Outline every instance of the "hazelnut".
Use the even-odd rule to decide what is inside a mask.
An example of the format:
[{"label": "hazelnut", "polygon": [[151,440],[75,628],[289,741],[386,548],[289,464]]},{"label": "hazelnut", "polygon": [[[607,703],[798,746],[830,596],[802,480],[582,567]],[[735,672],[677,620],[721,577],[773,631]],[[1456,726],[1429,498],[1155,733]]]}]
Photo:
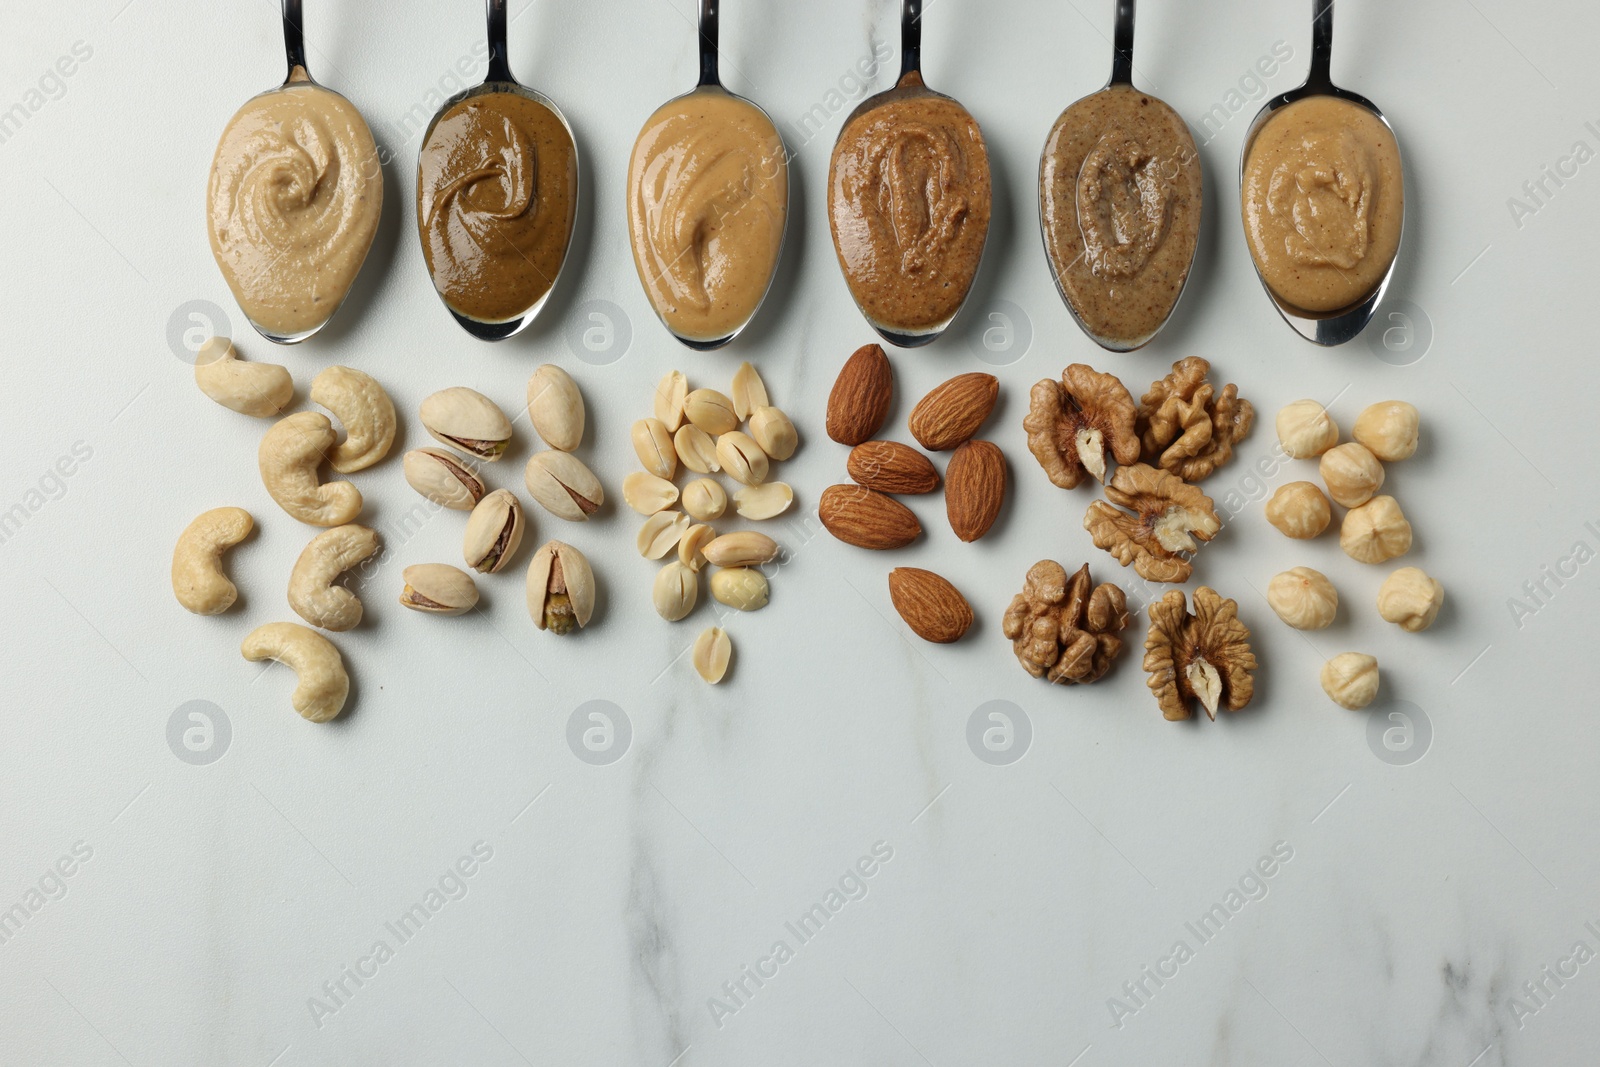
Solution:
[{"label": "hazelnut", "polygon": [[1347,512],[1342,523],[1340,534],[1340,547],[1352,558],[1365,563],[1381,563],[1405,554],[1412,545],[1412,529],[1394,498],[1387,495],[1381,495]]},{"label": "hazelnut", "polygon": [[1310,399],[1301,399],[1286,406],[1276,415],[1276,427],[1279,440],[1286,454],[1293,458],[1311,458],[1321,455],[1336,445],[1339,439],[1339,430],[1321,403]]},{"label": "hazelnut", "polygon": [[1362,411],[1354,424],[1353,433],[1354,439],[1365,446],[1379,459],[1385,462],[1404,460],[1412,456],[1418,447],[1419,427],[1419,413],[1412,404],[1402,401],[1384,401],[1369,406]]},{"label": "hazelnut", "polygon": [[1327,577],[1315,569],[1301,566],[1276,575],[1269,584],[1266,595],[1269,605],[1282,621],[1294,628],[1302,630],[1316,630],[1324,628],[1332,623],[1337,612],[1338,600],[1337,591]]},{"label": "hazelnut", "polygon": [[1378,593],[1377,606],[1381,617],[1409,632],[1418,632],[1429,628],[1435,620],[1442,604],[1443,592],[1442,584],[1417,567],[1405,567],[1395,571],[1385,580]]},{"label": "hazelnut", "polygon": [[1368,706],[1376,696],[1379,688],[1379,675],[1377,659],[1367,654],[1347,652],[1328,660],[1321,669],[1320,679],[1322,687],[1331,700],[1343,707],[1354,710]]},{"label": "hazelnut", "polygon": [[1331,519],[1331,508],[1328,500],[1319,487],[1308,481],[1297,481],[1281,486],[1267,503],[1265,513],[1270,524],[1290,538],[1301,539],[1315,538],[1325,530]]},{"label": "hazelnut", "polygon": [[1335,447],[1323,454],[1320,461],[1320,474],[1332,500],[1346,507],[1355,507],[1366,503],[1385,482],[1385,471],[1375,455],[1361,443],[1349,442]]}]

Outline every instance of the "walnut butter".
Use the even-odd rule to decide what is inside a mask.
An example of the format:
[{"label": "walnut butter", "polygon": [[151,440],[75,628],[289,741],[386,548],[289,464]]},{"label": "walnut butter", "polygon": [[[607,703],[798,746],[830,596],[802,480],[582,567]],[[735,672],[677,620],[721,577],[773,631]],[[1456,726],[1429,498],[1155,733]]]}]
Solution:
[{"label": "walnut butter", "polygon": [[[991,175],[985,143],[976,121],[959,102],[932,92],[919,92],[869,108],[850,121],[838,137],[832,157],[829,187],[829,218],[836,251],[849,288],[861,310],[875,325],[906,334],[931,333],[943,328],[958,312],[978,269],[991,215]],[[920,88],[920,78],[913,74],[901,79],[901,87]]]},{"label": "walnut butter", "polygon": [[482,322],[503,322],[521,317],[550,291],[565,258],[575,219],[578,177],[575,144],[560,116],[537,100],[513,91],[493,91],[466,97],[447,110],[434,125],[418,157],[417,221],[424,253],[436,289],[452,310]]},{"label": "walnut butter", "polygon": [[1381,119],[1361,106],[1334,96],[1319,95],[1301,99],[1272,114],[1249,147],[1242,182],[1242,211],[1247,240],[1258,270],[1269,289],[1285,303],[1309,312],[1334,312],[1363,300],[1382,280],[1398,251],[1403,217],[1403,184],[1399,150],[1392,131]]},{"label": "walnut butter", "polygon": [[704,87],[665,103],[650,116],[637,138],[630,161],[628,191],[629,227],[634,260],[643,286],[657,314],[675,335],[695,341],[719,341],[738,331],[755,313],[775,273],[785,228],[788,204],[787,159],[781,136],[766,115],[752,103],[716,87]]},{"label": "walnut butter", "polygon": [[280,340],[298,340],[317,330],[335,312],[351,287],[372,243],[382,209],[382,172],[371,132],[355,107],[343,96],[315,84],[299,67],[286,85],[248,100],[229,121],[216,148],[208,185],[208,229],[214,257],[242,310],[263,333]]}]

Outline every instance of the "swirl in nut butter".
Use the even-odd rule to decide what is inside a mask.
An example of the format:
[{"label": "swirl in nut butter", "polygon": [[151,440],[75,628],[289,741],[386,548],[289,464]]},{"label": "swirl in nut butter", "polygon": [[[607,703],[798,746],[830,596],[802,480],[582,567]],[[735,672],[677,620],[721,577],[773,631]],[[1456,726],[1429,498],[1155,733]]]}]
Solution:
[{"label": "swirl in nut butter", "polygon": [[482,322],[504,322],[521,316],[549,292],[564,261],[575,217],[577,194],[576,148],[560,116],[538,101],[511,91],[492,91],[466,97],[439,117],[418,156],[417,223],[429,271],[441,298],[459,314]]},{"label": "swirl in nut butter", "polygon": [[233,116],[217,144],[208,185],[208,228],[214,257],[242,310],[262,332],[279,340],[299,340],[324,324],[345,298],[371,246],[382,210],[382,172],[371,132],[355,107],[342,96],[306,80],[293,82],[248,100]]},{"label": "swirl in nut butter", "polygon": [[837,254],[850,291],[866,316],[875,324],[904,333],[930,332],[944,326],[959,310],[978,268],[991,216],[991,176],[985,144],[977,123],[961,104],[940,95],[915,95],[874,107],[854,118],[838,138],[831,163],[829,218]]}]

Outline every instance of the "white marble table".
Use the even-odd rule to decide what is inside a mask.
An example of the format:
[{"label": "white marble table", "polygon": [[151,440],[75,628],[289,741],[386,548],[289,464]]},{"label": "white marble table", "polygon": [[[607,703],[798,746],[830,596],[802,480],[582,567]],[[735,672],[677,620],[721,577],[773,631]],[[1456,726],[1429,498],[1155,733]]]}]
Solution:
[{"label": "white marble table", "polygon": [[[923,54],[929,82],[966,102],[987,133],[998,180],[991,248],[967,316],[935,347],[896,354],[898,427],[914,397],[954,372],[994,369],[1004,392],[989,433],[1010,455],[1016,491],[993,534],[970,546],[949,534],[937,497],[914,503],[930,535],[891,561],[835,542],[810,517],[846,455],[821,432],[824,397],[842,358],[870,337],[840,281],[821,208],[829,147],[843,115],[867,90],[853,68],[899,48],[890,2],[727,3],[724,74],[778,117],[796,153],[797,212],[776,292],[751,333],[719,355],[680,351],[650,316],[624,244],[623,162],[640,122],[695,77],[690,0],[513,1],[513,66],[567,109],[584,155],[586,205],[571,273],[537,328],[498,348],[469,342],[434,301],[414,238],[411,175],[421,117],[481,63],[479,3],[311,2],[308,31],[314,73],[358,103],[390,157],[384,225],[355,295],[324,337],[284,352],[249,337],[207,252],[201,194],[216,135],[239,102],[282,77],[276,6],[171,0],[96,0],[7,10],[0,40],[0,286],[6,294],[0,566],[7,592],[0,741],[0,1062],[11,1064],[880,1064],[1574,1064],[1592,1061],[1600,992],[1600,836],[1594,817],[1600,510],[1593,467],[1593,237],[1600,222],[1600,81],[1590,55],[1600,16],[1581,3],[1341,3],[1334,74],[1394,117],[1409,167],[1407,243],[1385,326],[1339,351],[1317,351],[1286,330],[1258,290],[1232,209],[1239,142],[1259,100],[1300,80],[1310,38],[1304,0],[1143,4],[1136,66],[1203,138],[1209,211],[1195,277],[1169,330],[1143,354],[1106,357],[1079,335],[1051,286],[1036,228],[1036,155],[1054,116],[1106,76],[1110,3],[930,3]],[[573,371],[591,404],[587,456],[613,487],[633,463],[626,430],[669,367],[716,385],[749,357],[805,437],[786,474],[801,494],[768,610],[727,622],[738,648],[734,675],[709,691],[682,654],[711,611],[673,627],[654,617],[632,517],[613,508],[576,533],[540,513],[531,539],[567,536],[595,559],[605,593],[593,630],[562,642],[528,624],[519,566],[484,584],[483,614],[439,621],[394,604],[403,565],[459,555],[459,516],[418,517],[396,461],[357,477],[392,554],[361,583],[370,622],[338,639],[356,678],[351,714],[313,728],[288,709],[289,674],[244,663],[236,645],[255,624],[289,616],[282,582],[308,532],[275,508],[254,474],[259,425],[204,401],[168,333],[219,307],[247,355],[289,364],[300,387],[334,361],[373,372],[408,414],[433,389],[471,384],[515,410],[532,367],[553,360]],[[1026,453],[1020,424],[1029,384],[1085,360],[1142,385],[1188,354],[1207,356],[1267,417],[1209,488],[1230,519],[1196,576],[1239,600],[1263,662],[1254,706],[1217,724],[1163,722],[1138,670],[1143,616],[1115,673],[1093,688],[1059,689],[1026,677],[1000,633],[1000,615],[1032,561],[1052,556],[1138,589],[1079,528],[1088,493],[1055,490]],[[1422,408],[1427,443],[1389,476],[1418,530],[1412,561],[1444,580],[1450,600],[1432,632],[1401,635],[1370,608],[1385,570],[1279,537],[1259,515],[1266,493],[1312,469],[1272,460],[1271,412],[1301,395],[1325,399],[1346,428],[1365,403],[1400,396]],[[194,513],[226,502],[248,507],[262,528],[232,559],[243,606],[212,620],[184,614],[167,589],[171,542]],[[959,646],[924,646],[892,614],[884,577],[893,562],[939,569],[971,595],[980,622]],[[1259,594],[1273,573],[1303,562],[1327,570],[1349,605],[1334,628],[1304,637],[1278,624]],[[1332,707],[1315,681],[1322,658],[1347,648],[1373,650],[1385,663],[1386,703],[1364,714]],[[568,743],[597,700],[616,727],[603,765]],[[1015,726],[1007,764],[968,736],[998,700]],[[532,439],[524,431],[492,481],[515,488]],[[173,743],[199,706],[213,733]]]}]

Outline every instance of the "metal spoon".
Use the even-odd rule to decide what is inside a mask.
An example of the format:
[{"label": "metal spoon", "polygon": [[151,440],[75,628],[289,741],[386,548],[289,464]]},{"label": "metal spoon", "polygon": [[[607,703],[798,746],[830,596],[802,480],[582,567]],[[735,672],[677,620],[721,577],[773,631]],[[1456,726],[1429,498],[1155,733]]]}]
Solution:
[{"label": "metal spoon", "polygon": [[[1330,65],[1333,30],[1334,0],[1312,0],[1313,12],[1312,49],[1307,81],[1302,85],[1270,99],[1256,115],[1246,134],[1240,157],[1239,175],[1242,188],[1250,150],[1256,137],[1274,112],[1304,98],[1320,95],[1334,96],[1367,110],[1393,132],[1393,128],[1379,108],[1365,97],[1337,86],[1331,80]],[[1393,277],[1404,235],[1404,219],[1402,214],[1400,239],[1383,277],[1367,295],[1355,304],[1331,312],[1313,313],[1290,305],[1276,295],[1257,269],[1263,288],[1286,322],[1304,337],[1320,345],[1333,346],[1348,342],[1360,334],[1372,317]]]},{"label": "metal spoon", "polygon": [[[1135,0],[1117,0],[1115,8],[1113,66],[1107,83],[1100,91],[1076,102],[1063,111],[1048,137],[1040,158],[1040,228],[1058,292],[1074,320],[1088,337],[1107,350],[1119,352],[1133,351],[1148,343],[1164,326],[1178,305],[1191,274],[1198,241],[1191,241],[1182,281],[1160,322],[1140,337],[1121,337],[1102,334],[1084,320],[1068,291],[1064,276],[1076,263],[1060,266],[1051,252],[1050,223],[1051,204],[1047,190],[1052,150],[1063,127],[1073,121],[1073,111],[1109,90],[1132,90]],[[1180,161],[1180,166],[1200,166],[1199,154],[1185,125],[1165,102],[1148,93],[1144,94],[1174,116],[1176,126],[1185,132],[1187,161]],[[1203,206],[1202,196],[1194,202],[1197,235]],[[1074,215],[1067,224],[1077,227],[1078,218],[1074,201]],[[1085,255],[1080,244],[1079,259]],[[1075,183],[1078,177],[1075,173],[1070,179]]]},{"label": "metal spoon", "polygon": [[695,88],[671,100],[667,104],[702,93],[722,93],[752,107],[762,115],[783,147],[778,161],[785,180],[784,229],[761,297],[752,308],[749,315],[723,336],[711,339],[690,337],[678,332],[666,320],[659,308],[654,309],[662,323],[678,341],[693,350],[708,351],[723,347],[738,337],[754,318],[769,293],[782,256],[787,234],[792,196],[792,187],[787,174],[789,151],[783,143],[781,133],[769,114],[752,100],[732,93],[720,82],[718,61],[719,41],[719,0],[700,0],[698,20],[700,75]]},{"label": "metal spoon", "polygon": [[[901,32],[902,36],[902,67],[896,83],[892,88],[867,98],[847,115],[841,127],[835,148],[857,118],[881,106],[916,98],[936,98],[950,101],[965,112],[965,108],[956,100],[926,87],[920,68],[922,0],[902,0]],[[938,339],[959,314],[971,292],[971,284],[981,268],[982,250],[955,311],[944,321],[914,332],[907,332],[874,320],[856,299],[859,309],[872,327],[885,340],[896,346],[908,348],[926,345]],[[984,235],[985,249],[988,235],[986,229]],[[830,174],[830,190],[833,183]]]},{"label": "metal spoon", "polygon": [[[492,93],[511,93],[535,102],[551,112],[559,121],[570,140],[575,180],[580,163],[570,124],[555,103],[543,94],[519,83],[511,72],[508,61],[506,0],[486,0],[486,29],[489,54],[485,80],[480,85],[466,89],[448,98],[432,118],[425,132],[421,146],[426,149],[439,122],[455,105],[469,98]],[[496,341],[513,336],[528,326],[538,315],[554,291],[569,251],[578,211],[580,182],[573,180],[573,202],[560,264],[548,287],[529,307],[506,319],[495,321],[480,320],[467,315],[450,306],[441,292],[440,298],[460,326],[471,335],[481,340]],[[421,177],[420,155],[419,151],[419,189]]]}]

